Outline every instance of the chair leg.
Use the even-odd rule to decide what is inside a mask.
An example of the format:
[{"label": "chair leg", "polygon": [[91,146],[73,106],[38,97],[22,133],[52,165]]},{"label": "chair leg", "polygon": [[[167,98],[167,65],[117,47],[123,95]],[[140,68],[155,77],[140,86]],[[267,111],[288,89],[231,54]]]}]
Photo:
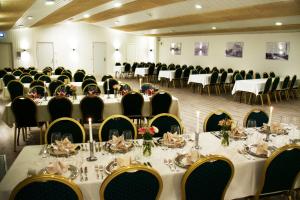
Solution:
[{"label": "chair leg", "polygon": [[16,152],[16,147],[17,143],[16,145],[17,137],[17,129],[15,125],[14,136],[14,152]]},{"label": "chair leg", "polygon": [[260,95],[261,103],[263,107],[263,95]]},{"label": "chair leg", "polygon": [[210,86],[207,86],[208,90],[208,94],[210,97]]},{"label": "chair leg", "polygon": [[269,94],[265,94],[267,95],[268,104],[270,107],[271,103],[271,102]]},{"label": "chair leg", "polygon": [[275,101],[277,104],[278,100],[277,102],[277,95],[275,90],[274,95]]}]

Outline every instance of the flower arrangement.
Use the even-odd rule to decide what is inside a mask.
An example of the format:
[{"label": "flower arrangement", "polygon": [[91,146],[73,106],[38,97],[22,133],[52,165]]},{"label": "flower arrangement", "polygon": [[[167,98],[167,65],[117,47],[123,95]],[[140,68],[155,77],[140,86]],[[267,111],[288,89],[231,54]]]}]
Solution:
[{"label": "flower arrangement", "polygon": [[153,135],[159,131],[156,126],[151,126],[153,127],[142,127],[138,129],[138,134],[141,135],[144,141],[143,144],[143,155],[146,156],[150,156],[152,152],[151,151],[152,146],[154,146],[152,139]]},{"label": "flower arrangement", "polygon": [[227,119],[223,119],[219,121],[218,125],[221,126],[221,133],[220,131],[222,138],[221,144],[225,146],[228,146],[229,144],[229,136],[228,131],[232,130],[231,129],[232,123],[233,125],[233,120],[226,118]]},{"label": "flower arrangement", "polygon": [[156,91],[152,88],[148,89],[145,91],[145,94],[149,95],[147,96],[152,96],[155,92]]}]

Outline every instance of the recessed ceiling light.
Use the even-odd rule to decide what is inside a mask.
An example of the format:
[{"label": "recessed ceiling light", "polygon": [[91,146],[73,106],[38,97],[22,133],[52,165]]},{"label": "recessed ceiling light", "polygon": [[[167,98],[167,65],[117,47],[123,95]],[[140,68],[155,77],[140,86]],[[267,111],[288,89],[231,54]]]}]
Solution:
[{"label": "recessed ceiling light", "polygon": [[276,22],[275,24],[276,26],[280,26],[284,23],[280,22]]},{"label": "recessed ceiling light", "polygon": [[45,5],[51,5],[55,4],[55,0],[46,0],[45,3]]},{"label": "recessed ceiling light", "polygon": [[117,3],[114,3],[114,7],[117,7],[115,8],[120,7],[122,6],[122,3],[119,2],[115,2]]},{"label": "recessed ceiling light", "polygon": [[83,17],[85,18],[89,18],[90,16],[90,14],[84,14]]},{"label": "recessed ceiling light", "polygon": [[211,28],[214,30],[217,28],[214,26]]},{"label": "recessed ceiling light", "polygon": [[195,4],[195,8],[197,9],[201,9],[203,7],[199,4]]},{"label": "recessed ceiling light", "polygon": [[32,20],[34,18],[31,16],[27,16],[28,21],[29,20]]}]

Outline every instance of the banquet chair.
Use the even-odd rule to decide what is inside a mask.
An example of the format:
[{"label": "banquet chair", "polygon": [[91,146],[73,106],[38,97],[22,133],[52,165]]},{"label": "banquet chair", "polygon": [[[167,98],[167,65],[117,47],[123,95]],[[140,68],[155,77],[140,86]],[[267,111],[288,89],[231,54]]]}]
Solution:
[{"label": "banquet chair", "polygon": [[83,94],[86,95],[97,95],[97,96],[101,94],[101,90],[97,84],[92,83],[87,85],[83,88]]},{"label": "banquet chair", "polygon": [[233,69],[232,68],[228,68],[227,71],[229,73],[233,73]]},{"label": "banquet chair", "polygon": [[204,132],[219,131],[221,130],[221,126],[218,125],[219,121],[225,119],[232,119],[231,115],[228,113],[224,111],[220,110],[217,111],[212,113],[206,117],[204,121],[203,130]]},{"label": "banquet chair", "polygon": [[270,72],[270,77],[274,78],[276,76],[274,72]]},{"label": "banquet chair", "polygon": [[182,87],[181,76],[182,78],[182,72],[183,72],[181,68],[179,68],[175,70],[175,74],[174,77],[171,82],[172,82],[174,88],[177,86],[175,85],[179,85],[179,87]]},{"label": "banquet chair", "polygon": [[14,141],[14,151],[16,151],[16,146],[19,145],[19,137],[21,129],[22,129],[23,137],[24,141],[26,139],[27,129],[25,128],[32,127],[40,127],[40,142],[42,145],[42,123],[38,123],[37,120],[36,116],[37,112],[37,108],[35,102],[29,98],[27,97],[26,97],[21,96],[17,97],[12,101],[11,108],[13,112],[15,119]]},{"label": "banquet chair", "polygon": [[209,84],[204,86],[203,91],[206,87],[207,89],[208,95],[210,96],[211,91],[212,87],[214,87],[216,94],[220,94],[220,93],[217,83],[219,75],[217,74],[220,74],[216,71],[212,71],[214,72],[212,73],[210,78],[210,82]]},{"label": "banquet chair", "polygon": [[100,97],[96,96],[85,96],[80,102],[80,109],[82,116],[82,122],[84,123],[88,123],[88,118],[91,118],[93,123],[99,123],[103,121],[103,115],[104,103],[102,99]]},{"label": "banquet chair", "polygon": [[268,197],[273,196],[273,197],[279,194],[283,194],[287,196],[291,199],[291,198],[295,184],[300,173],[300,146],[296,144],[291,144],[282,147],[274,151],[266,161],[265,161],[262,174],[260,178],[260,184],[258,188],[257,192],[254,199],[259,199],[263,197]]},{"label": "banquet chair", "polygon": [[288,92],[289,88],[290,76],[286,76],[283,81],[281,88],[277,90],[277,91],[279,95],[280,101],[282,101],[282,96],[280,95],[284,94],[287,101],[289,99],[289,95]]},{"label": "banquet chair", "polygon": [[83,79],[85,75],[82,71],[79,71],[75,72],[75,73],[73,77],[74,81],[77,82],[83,82]]},{"label": "banquet chair", "polygon": [[[113,86],[118,84],[118,81],[116,79],[110,78],[106,80],[105,80],[103,84],[104,93],[106,94],[110,93],[108,94],[114,94],[114,90]],[[107,90],[107,86],[109,80],[109,91]]]},{"label": "banquet chair", "polygon": [[[234,77],[234,83],[238,80],[244,80],[244,79],[240,73],[236,73]],[[244,94],[244,92],[242,91],[237,91],[234,95],[234,100],[238,94],[240,96],[239,100],[240,98],[240,103]],[[246,97],[245,98],[246,100]]]},{"label": "banquet chair", "polygon": [[48,83],[50,83],[51,82],[51,78],[50,77],[46,75],[43,75],[39,77],[38,80]]},{"label": "banquet chair", "polygon": [[41,98],[45,96],[45,95],[48,96],[48,95],[47,91],[45,87],[39,86],[38,85],[36,86],[30,87],[29,91],[29,95],[31,93],[36,93],[38,98]]},{"label": "banquet chair", "polygon": [[[136,68],[138,64],[136,63],[134,63],[131,67],[129,74],[129,76],[134,77],[135,71]],[[112,78],[112,77],[111,76],[111,78]]]},{"label": "banquet chair", "polygon": [[153,117],[149,122],[149,126],[153,126],[157,127],[159,131],[155,135],[155,137],[163,137],[164,133],[170,132],[172,133],[177,132],[177,134],[182,134],[183,132],[184,127],[183,126],[181,120],[174,115],[167,113],[162,113]]},{"label": "banquet chair", "polygon": [[172,95],[165,91],[160,90],[153,95],[150,100],[151,108],[151,115],[148,117],[151,117],[161,113],[169,113],[170,108],[172,103]]},{"label": "banquet chair", "polygon": [[240,73],[241,77],[242,75],[242,80],[244,80],[246,75],[246,74],[245,70],[241,70]]},{"label": "banquet chair", "polygon": [[68,80],[72,81],[72,76],[71,72],[70,72],[66,70],[64,70],[61,75],[65,75],[70,79]]},{"label": "banquet chair", "polygon": [[33,76],[39,72],[36,70],[30,70],[29,74]]},{"label": "banquet chair", "polygon": [[112,78],[114,78],[110,75],[104,75],[101,79],[102,82],[105,82],[107,79]]},{"label": "banquet chair", "polygon": [[255,121],[256,123],[256,127],[262,127],[264,123],[268,123],[269,119],[269,118],[268,114],[261,109],[256,108],[254,109],[253,109],[245,115],[243,122],[243,126],[246,127],[251,127],[249,123],[247,122],[251,121]]},{"label": "banquet chair", "polygon": [[9,82],[7,86],[8,92],[9,92],[11,101],[13,101],[16,97],[21,96],[25,95],[24,94],[24,87],[22,83],[16,80],[13,80]]},{"label": "banquet chair", "polygon": [[34,87],[35,86],[40,86],[45,87],[44,82],[39,80],[33,80],[30,84],[30,88]]},{"label": "banquet chair", "polygon": [[85,70],[83,69],[79,69],[75,71],[77,72],[81,72],[85,74],[86,74]]},{"label": "banquet chair", "polygon": [[148,82],[154,82],[154,75],[155,65],[153,64],[151,64],[148,69],[148,74],[145,75],[147,79]]},{"label": "banquet chair", "polygon": [[96,81],[96,79],[94,75],[85,75],[83,79],[83,81],[87,80],[88,79],[92,79]]},{"label": "banquet chair", "polygon": [[65,75],[59,75],[57,78],[57,80],[59,80],[65,83],[69,83],[70,81],[69,77]]},{"label": "banquet chair", "polygon": [[272,82],[272,78],[270,77],[269,77],[266,82],[265,85],[264,90],[259,92],[257,96],[256,94],[255,101],[256,103],[257,99],[258,95],[259,96],[261,101],[262,106],[264,104],[263,101],[263,97],[266,96],[268,101],[268,105],[272,104],[271,103],[270,99],[270,95],[269,95]]},{"label": "banquet chair", "polygon": [[61,81],[57,80],[54,80],[50,82],[48,87],[50,95],[50,96],[54,96],[55,94],[55,90],[60,86],[65,84]]},{"label": "banquet chair", "polygon": [[38,80],[39,78],[40,77],[44,75],[43,73],[36,73],[34,76],[34,80]]},{"label": "banquet chair", "polygon": [[72,103],[69,99],[69,98],[64,97],[60,96],[56,96],[52,98],[51,98],[49,102],[48,103],[48,110],[50,114],[51,118],[52,122],[53,121],[59,118],[64,117],[71,117],[72,115],[72,111],[73,107]]},{"label": "banquet chair", "polygon": [[5,87],[6,86],[7,86],[10,81],[12,80],[16,80],[16,77],[14,75],[10,74],[5,74],[7,75],[4,75],[2,79]]},{"label": "banquet chair", "polygon": [[124,167],[120,168],[106,178],[101,185],[100,190],[100,199],[111,200],[131,200],[135,199],[152,200],[159,200],[160,196],[163,186],[162,178],[156,170],[152,168],[141,165],[132,166]]},{"label": "banquet chair", "polygon": [[129,63],[125,63],[124,67],[124,71],[121,72],[120,76],[124,77],[124,78],[128,77],[130,72],[131,66]]},{"label": "banquet chair", "polygon": [[275,77],[272,83],[272,84],[269,94],[270,92],[270,96],[273,95],[276,102],[277,104],[277,88],[279,84],[280,78],[278,75],[277,77]]},{"label": "banquet chair", "polygon": [[87,79],[83,81],[81,85],[82,91],[84,89],[86,85],[91,84],[97,84],[97,82],[93,79]]},{"label": "banquet chair", "polygon": [[7,167],[6,156],[5,154],[1,155],[0,156],[0,183],[1,181],[5,175],[7,171]]},{"label": "banquet chair", "polygon": [[188,79],[190,75],[191,69],[189,68],[187,68],[183,70],[181,79],[181,83],[182,85],[180,86],[184,87],[187,86]]},{"label": "banquet chair", "polygon": [[142,111],[144,103],[144,98],[139,92],[131,91],[129,92],[123,96],[122,97],[121,102],[123,114],[124,115],[131,119],[135,120],[135,119],[137,120],[137,124],[140,125],[141,123],[141,119],[143,119]]},{"label": "banquet chair", "polygon": [[7,73],[4,69],[0,69],[0,78],[3,78]]},{"label": "banquet chair", "polygon": [[269,76],[267,72],[264,72],[263,74],[263,78],[268,78]]},{"label": "banquet chair", "polygon": [[235,83],[235,78],[236,74],[240,73],[239,72],[237,69],[235,72],[234,70],[230,83],[230,85],[233,87]]},{"label": "banquet chair", "polygon": [[205,69],[201,69],[199,72],[199,74],[207,74],[206,70]]},{"label": "banquet chair", "polygon": [[185,70],[187,67],[187,66],[185,63],[184,66],[183,64],[181,68],[183,69],[181,70]]},{"label": "banquet chair", "polygon": [[17,184],[10,195],[9,200],[29,200],[29,199],[33,200],[37,199],[50,200],[58,199],[69,200],[83,200],[83,196],[81,191],[79,187],[72,181],[62,176],[56,175],[38,175],[36,176],[29,177]]},{"label": "banquet chair", "polygon": [[20,77],[20,82],[23,83],[30,83],[34,80],[33,79],[30,75],[26,75],[22,77]]},{"label": "banquet chair", "polygon": [[135,139],[137,138],[137,131],[136,127],[131,120],[127,117],[123,115],[111,115],[111,116],[106,118],[100,126],[98,134],[100,143],[101,142],[103,141],[107,141],[111,138],[109,138],[111,130],[117,130],[118,134],[121,135],[126,131],[130,131],[132,135],[132,138]]},{"label": "banquet chair", "polygon": [[297,78],[297,77],[298,76],[294,75],[289,86],[288,91],[288,96],[290,96],[291,95],[293,99],[296,98],[297,92],[296,93],[297,89],[298,88],[294,88]]},{"label": "banquet chair", "polygon": [[211,155],[201,159],[197,161],[189,167],[182,177],[181,184],[181,190],[182,200],[196,200],[200,199],[211,200],[223,200],[227,189],[232,179],[234,172],[234,167],[232,162],[228,159],[222,156],[215,155]]},{"label": "banquet chair", "polygon": [[64,69],[63,67],[59,67],[55,69],[54,72],[55,75],[61,75],[61,74]]},{"label": "banquet chair", "polygon": [[220,80],[217,84],[217,86],[220,93],[221,89],[222,88],[223,88],[225,95],[226,93],[226,84],[227,86],[226,82],[227,76],[227,72],[224,70],[221,75]]},{"label": "banquet chair", "polygon": [[256,72],[255,75],[255,79],[260,79],[261,77],[259,72]]},{"label": "banquet chair", "polygon": [[219,70],[219,73],[223,73],[225,70],[226,69],[222,68]]},{"label": "banquet chair", "polygon": [[253,79],[253,74],[252,74],[248,72],[246,75],[245,79],[247,80],[252,79]]},{"label": "banquet chair", "polygon": [[70,140],[73,140],[70,142],[75,143],[84,143],[85,141],[85,132],[84,128],[79,122],[72,118],[66,117],[60,117],[62,118],[58,118],[51,123],[50,124],[47,129],[45,135],[45,144],[50,144],[54,142],[55,141],[51,141],[52,135],[56,134],[57,135],[63,140],[65,136]]},{"label": "banquet chair", "polygon": [[23,72],[21,70],[17,70],[13,72],[12,75],[16,76],[20,76]]}]

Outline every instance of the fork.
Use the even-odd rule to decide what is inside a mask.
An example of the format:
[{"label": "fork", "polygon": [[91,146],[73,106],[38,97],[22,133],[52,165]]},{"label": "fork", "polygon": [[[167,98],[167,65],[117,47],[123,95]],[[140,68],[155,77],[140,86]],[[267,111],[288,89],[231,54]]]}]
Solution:
[{"label": "fork", "polygon": [[84,181],[83,174],[83,168],[81,166],[80,171],[80,182],[83,182]]},{"label": "fork", "polygon": [[99,173],[99,166],[97,165],[95,165],[95,170],[97,177],[98,180],[100,176]]},{"label": "fork", "polygon": [[168,159],[165,158],[164,161],[164,165],[165,163],[168,167],[169,165],[170,170],[173,171],[173,169],[168,160]]},{"label": "fork", "polygon": [[85,166],[84,171],[85,177],[85,181],[88,181],[88,175],[87,177],[88,170],[87,166]]},{"label": "fork", "polygon": [[104,175],[103,174],[104,169],[103,165],[99,165],[98,167],[101,174],[101,178],[102,180]]}]

